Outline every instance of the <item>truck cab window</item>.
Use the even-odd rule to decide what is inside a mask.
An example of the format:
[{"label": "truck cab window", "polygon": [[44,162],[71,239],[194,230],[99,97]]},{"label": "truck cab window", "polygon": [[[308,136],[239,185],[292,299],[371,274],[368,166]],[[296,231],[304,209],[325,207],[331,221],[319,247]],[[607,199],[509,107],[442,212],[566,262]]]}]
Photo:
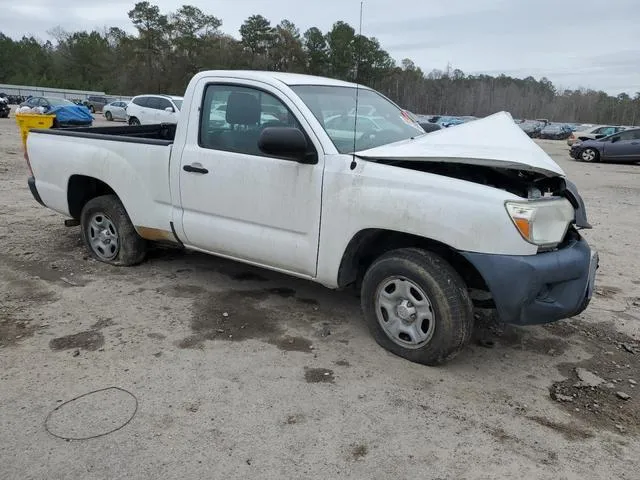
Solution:
[{"label": "truck cab window", "polygon": [[220,150],[259,156],[266,156],[258,147],[258,139],[263,129],[270,127],[292,127],[301,128],[299,123],[285,105],[274,96],[266,92],[252,88],[228,85],[210,85],[206,88],[200,123],[200,146],[209,149]]}]

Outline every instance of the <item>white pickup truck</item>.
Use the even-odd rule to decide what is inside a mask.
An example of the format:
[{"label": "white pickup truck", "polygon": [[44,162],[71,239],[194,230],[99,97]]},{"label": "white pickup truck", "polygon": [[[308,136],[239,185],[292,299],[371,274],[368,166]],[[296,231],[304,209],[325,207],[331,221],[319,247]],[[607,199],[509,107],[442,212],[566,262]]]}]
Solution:
[{"label": "white pickup truck", "polygon": [[395,354],[429,366],[442,363],[464,348],[472,333],[474,300],[490,301],[504,322],[523,325],[543,323],[573,316],[585,309],[592,295],[598,258],[577,231],[588,227],[583,201],[560,167],[521,131],[506,112],[428,135],[398,106],[369,88],[330,79],[302,75],[251,71],[210,71],[197,74],[188,85],[178,125],[35,130],[28,137],[26,157],[31,173],[28,184],[37,202],[79,222],[85,243],[95,259],[115,265],[133,265],[143,261],[148,242],[161,241],[306,278],[335,289],[355,284],[360,289],[365,318],[376,341]]}]

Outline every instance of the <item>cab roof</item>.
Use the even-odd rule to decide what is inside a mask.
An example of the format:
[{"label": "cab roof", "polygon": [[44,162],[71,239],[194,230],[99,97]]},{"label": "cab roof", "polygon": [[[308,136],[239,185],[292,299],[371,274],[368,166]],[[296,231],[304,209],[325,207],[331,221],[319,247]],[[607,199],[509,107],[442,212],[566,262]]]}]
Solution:
[{"label": "cab roof", "polygon": [[[338,86],[355,88],[358,84],[324,77],[301,74],[279,72],[244,70],[213,70],[211,71],[203,71],[196,75],[198,77],[222,77],[264,81],[271,83],[275,81],[283,83],[289,86],[305,85],[328,86]],[[368,88],[360,85],[359,88]]]}]

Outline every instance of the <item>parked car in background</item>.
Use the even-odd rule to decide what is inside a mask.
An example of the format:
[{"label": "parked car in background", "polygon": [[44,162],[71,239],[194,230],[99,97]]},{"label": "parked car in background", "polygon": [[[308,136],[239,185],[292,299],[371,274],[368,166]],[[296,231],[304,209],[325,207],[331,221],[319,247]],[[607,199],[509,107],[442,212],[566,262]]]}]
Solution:
[{"label": "parked car in background", "polygon": [[436,123],[442,127],[447,128],[452,126],[459,125],[464,123],[466,122],[462,119],[457,117],[449,116],[440,116],[436,122]]},{"label": "parked car in background", "polygon": [[531,138],[538,138],[544,126],[541,122],[535,121],[526,120],[518,124],[518,126]]},{"label": "parked car in background", "polygon": [[126,108],[127,117],[129,125],[146,125],[166,123],[177,124],[182,106],[183,97],[164,95],[141,95],[133,98]]},{"label": "parked car in background", "polygon": [[590,163],[600,161],[605,162],[609,161],[623,163],[631,163],[640,162],[640,128],[636,128],[619,132],[606,137],[593,140],[588,140],[574,143],[570,151],[570,156],[574,159]]},{"label": "parked car in background", "polygon": [[52,97],[30,97],[29,99],[21,103],[20,106],[21,107],[27,106],[31,108],[43,107],[46,110],[59,106],[71,105],[75,105],[73,102],[64,98]]},{"label": "parked car in background", "polygon": [[8,98],[6,97],[1,97],[0,95],[0,118],[8,118],[11,110],[11,108],[9,105]]},{"label": "parked car in background", "polygon": [[590,140],[605,137],[619,132],[625,130],[625,128],[620,126],[593,126],[581,131],[575,131],[569,136],[566,143],[570,146],[579,141]]},{"label": "parked car in background", "polygon": [[109,104],[113,100],[105,96],[88,96],[86,100],[83,102],[92,113],[102,112],[105,105]]},{"label": "parked car in background", "polygon": [[543,139],[562,140],[567,139],[571,134],[571,127],[567,125],[563,124],[549,124],[540,131],[539,138]]},{"label": "parked car in background", "polygon": [[115,101],[108,104],[103,107],[103,115],[107,121],[120,120],[127,120],[127,115],[126,108],[129,102],[123,101]]}]

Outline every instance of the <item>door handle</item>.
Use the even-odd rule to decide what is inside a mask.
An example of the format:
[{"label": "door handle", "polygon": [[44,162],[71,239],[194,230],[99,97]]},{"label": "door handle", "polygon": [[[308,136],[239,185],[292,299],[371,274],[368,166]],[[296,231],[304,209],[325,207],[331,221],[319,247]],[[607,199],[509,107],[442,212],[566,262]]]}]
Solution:
[{"label": "door handle", "polygon": [[209,171],[205,168],[191,165],[186,165],[182,167],[184,171],[191,173],[208,174]]}]

